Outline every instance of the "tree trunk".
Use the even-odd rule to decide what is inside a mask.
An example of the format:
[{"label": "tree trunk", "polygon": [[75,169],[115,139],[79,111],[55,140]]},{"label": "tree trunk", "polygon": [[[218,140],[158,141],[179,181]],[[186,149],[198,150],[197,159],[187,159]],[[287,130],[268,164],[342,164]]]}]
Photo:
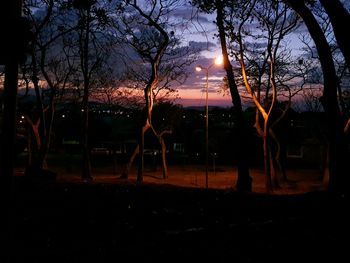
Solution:
[{"label": "tree trunk", "polygon": [[134,161],[136,157],[139,153],[140,146],[141,145],[137,144],[132,154],[129,159],[123,172],[122,173],[121,178],[124,179],[128,179],[130,171],[131,168]]},{"label": "tree trunk", "polygon": [[139,148],[139,153],[138,168],[137,179],[137,183],[142,183],[143,181],[144,162],[144,136],[147,129],[147,120],[144,122],[146,122],[145,125],[141,128],[140,132],[139,143],[138,142]]},{"label": "tree trunk", "polygon": [[308,29],[317,49],[321,66],[323,72],[324,84],[323,95],[320,99],[326,114],[326,118],[328,131],[329,153],[329,180],[328,191],[335,193],[341,193],[348,192],[348,182],[349,180],[345,173],[347,170],[345,163],[347,160],[346,145],[343,130],[343,123],[341,116],[337,98],[337,91],[338,81],[332,56],[331,50],[323,32],[312,13],[306,6],[303,0],[295,1],[290,0],[289,3],[292,8],[300,15]]},{"label": "tree trunk", "polygon": [[145,133],[150,127],[152,110],[153,108],[153,103],[152,90],[153,84],[157,82],[156,81],[155,74],[152,74],[151,80],[150,81],[147,85],[144,90],[145,102],[144,114],[142,117],[142,126],[140,130],[140,134],[138,143],[139,145],[139,158],[138,167],[137,180],[138,184],[143,182],[144,160],[144,137]]},{"label": "tree trunk", "polygon": [[31,126],[36,143],[36,147],[32,149],[33,153],[32,157],[32,161],[27,168],[31,169],[34,168],[33,172],[34,171],[42,170],[44,167],[43,158],[46,139],[45,140],[46,134],[45,115],[39,84],[37,61],[37,60],[36,54],[33,50],[32,55],[32,72],[33,70],[32,80],[36,97],[36,111],[38,116],[36,120],[34,115],[30,121],[28,115],[27,121]]},{"label": "tree trunk", "polygon": [[263,142],[264,161],[265,173],[265,184],[266,190],[268,193],[272,192],[273,188],[272,186],[271,169],[271,165],[270,158],[271,160],[270,149],[270,143],[269,128],[269,124],[268,119],[267,117],[264,121],[264,125]]},{"label": "tree trunk", "polygon": [[161,136],[159,140],[161,147],[162,162],[163,174],[162,172],[163,176],[163,180],[164,179],[168,178],[168,172],[166,160],[166,146],[163,138]]},{"label": "tree trunk", "polygon": [[168,171],[166,159],[166,145],[164,140],[164,136],[167,134],[171,134],[173,132],[170,130],[165,130],[163,131],[158,135],[154,129],[152,125],[152,129],[154,133],[157,137],[160,145],[161,147],[162,166],[163,174],[163,179],[169,178],[168,177]]},{"label": "tree trunk", "polygon": [[[282,147],[285,148],[285,146],[282,146],[281,143],[277,137],[271,129],[270,132],[271,139],[273,139],[275,146],[273,151],[272,152],[272,157],[274,161],[275,159],[275,167],[276,165],[278,166],[278,170],[281,172],[283,181],[286,182],[288,181],[287,175],[285,167],[285,160],[284,156],[285,154],[285,150],[282,150]],[[279,176],[277,175],[276,176],[279,180]]]},{"label": "tree trunk", "polygon": [[237,165],[238,175],[236,185],[237,191],[246,191],[250,192],[252,189],[252,178],[250,175],[248,161],[249,160],[248,153],[248,149],[244,146],[247,141],[247,125],[243,115],[243,112],[241,100],[236,83],[231,63],[230,64],[226,43],[226,39],[224,23],[223,6],[221,0],[216,0],[217,16],[217,23],[223,58],[224,66],[226,73],[231,96],[234,110],[237,118],[237,124],[238,134],[236,144],[237,142]]},{"label": "tree trunk", "polygon": [[334,34],[337,41],[339,47],[345,59],[348,68],[350,71],[350,39],[348,35],[348,31],[344,29],[344,25],[350,25],[350,15],[343,5],[339,0],[319,0],[322,4],[328,15],[333,28]]},{"label": "tree trunk", "polygon": [[[54,99],[55,101],[54,94],[52,94],[50,100],[50,106],[48,109],[48,120],[46,123],[47,125],[46,130],[46,134],[45,147],[43,152],[42,159],[43,166],[46,170],[48,168],[47,163],[47,158],[50,147],[53,124],[55,116],[55,106]],[[51,92],[54,93],[54,91]]]}]

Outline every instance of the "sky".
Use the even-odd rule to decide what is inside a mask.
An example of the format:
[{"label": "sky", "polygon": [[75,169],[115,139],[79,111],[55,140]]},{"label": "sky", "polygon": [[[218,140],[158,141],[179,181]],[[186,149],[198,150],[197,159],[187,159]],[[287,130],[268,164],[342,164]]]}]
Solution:
[{"label": "sky", "polygon": [[196,45],[201,46],[204,50],[201,54],[200,58],[189,68],[190,74],[186,81],[181,85],[176,86],[178,98],[175,102],[185,106],[196,106],[198,107],[206,105],[206,71],[197,72],[195,69],[198,64],[205,68],[210,67],[208,71],[208,105],[211,106],[232,107],[232,100],[230,94],[227,92],[223,92],[221,87],[223,83],[222,81],[225,75],[225,73],[222,65],[215,65],[214,62],[217,57],[221,55],[221,46],[215,34],[217,34],[217,29],[214,22],[216,18],[214,14],[206,14],[197,12],[197,16],[193,19],[196,8],[191,7],[188,3],[181,7],[176,14],[181,19],[185,21],[190,21],[189,26],[183,31],[184,35],[184,41],[186,42],[194,41]]},{"label": "sky", "polygon": [[191,20],[190,26],[184,30],[184,41],[191,41],[199,43],[203,46],[204,50],[201,54],[200,58],[189,68],[190,72],[189,76],[183,84],[176,87],[178,92],[179,99],[175,101],[184,106],[206,106],[206,71],[204,70],[197,72],[195,69],[197,65],[201,65],[204,68],[208,68],[208,106],[214,106],[231,107],[232,105],[230,94],[225,94],[220,90],[225,73],[222,65],[216,65],[214,62],[217,57],[221,55],[221,48],[216,37],[214,35],[216,32],[216,27],[214,23],[215,17],[214,15],[202,14],[197,14],[196,19],[192,19],[195,12],[190,5],[185,6],[176,14],[186,21]]},{"label": "sky", "polygon": [[[200,72],[196,72],[195,67],[198,65],[208,68],[210,66],[208,73],[208,81],[209,85],[208,92],[208,105],[213,106],[232,107],[232,101],[229,92],[224,93],[220,87],[225,74],[223,66],[213,65],[215,58],[221,55],[221,46],[215,34],[217,34],[217,29],[215,23],[215,14],[210,15],[199,13],[197,19],[190,20],[195,11],[189,6],[185,6],[178,11],[177,15],[183,19],[188,21],[192,21],[191,26],[184,30],[185,41],[193,41],[204,47],[206,46],[205,51],[201,53],[200,59],[194,63],[190,69],[190,74],[186,82],[181,85],[176,87],[180,99],[176,100],[176,102],[185,106],[205,106],[206,102],[205,97],[206,99],[206,73],[204,69]],[[305,32],[305,28],[301,27],[297,33],[289,39],[289,46],[294,48],[294,56],[300,48],[301,43],[297,35]]]},{"label": "sky", "polygon": [[178,89],[178,94],[181,99],[177,101],[184,106],[204,106],[206,102],[206,86],[207,88],[206,70],[204,69],[198,73],[195,69],[197,65],[199,65],[205,68],[208,68],[208,104],[211,106],[220,106],[227,107],[232,106],[231,99],[229,95],[225,95],[220,86],[222,86],[222,81],[225,75],[222,65],[216,65],[214,61],[216,57],[203,57],[190,67],[191,72],[188,78],[185,83],[177,87]]},{"label": "sky", "polygon": [[217,38],[215,35],[217,31],[215,23],[215,15],[201,14],[200,12],[197,16],[193,16],[198,10],[190,5],[187,0],[179,0],[177,8],[173,15],[176,18],[180,21],[189,22],[182,24],[185,26],[174,29],[183,35],[185,44],[191,42],[203,48],[204,50],[201,54],[200,58],[189,67],[189,75],[186,81],[182,85],[175,84],[171,87],[176,89],[178,98],[175,102],[183,105],[184,106],[205,106],[206,102],[206,71],[197,72],[195,68],[198,64],[205,68],[210,67],[208,71],[208,104],[211,106],[216,106],[231,107],[232,105],[231,98],[229,94],[222,91],[221,87],[223,83],[222,81],[225,75],[225,73],[222,66],[213,64],[215,59],[221,54],[221,48]]}]

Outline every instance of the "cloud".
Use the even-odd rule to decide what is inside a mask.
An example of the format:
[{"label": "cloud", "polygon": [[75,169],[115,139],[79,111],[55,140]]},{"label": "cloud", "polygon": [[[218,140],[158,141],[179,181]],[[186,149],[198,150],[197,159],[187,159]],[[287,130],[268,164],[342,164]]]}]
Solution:
[{"label": "cloud", "polygon": [[171,15],[176,18],[182,20],[191,21],[194,25],[195,23],[200,24],[213,24],[214,18],[216,16],[214,16],[210,14],[206,14],[199,12],[197,7],[193,7],[193,6],[187,3],[184,3],[184,5],[172,11]]},{"label": "cloud", "polygon": [[216,44],[212,42],[202,41],[189,41],[188,45],[192,48],[196,50],[209,50],[215,48],[217,48],[217,46]]}]

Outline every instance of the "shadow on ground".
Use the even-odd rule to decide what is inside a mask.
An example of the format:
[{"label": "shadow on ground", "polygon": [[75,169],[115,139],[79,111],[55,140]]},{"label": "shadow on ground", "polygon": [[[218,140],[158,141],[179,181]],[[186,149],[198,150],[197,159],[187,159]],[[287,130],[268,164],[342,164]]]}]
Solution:
[{"label": "shadow on ground", "polygon": [[121,262],[134,260],[172,262],[183,260],[197,262],[201,260],[219,262],[349,262],[348,248],[349,218],[347,213],[348,201],[341,197],[332,197],[322,191],[315,191],[302,194],[272,195],[257,193],[250,194],[238,193],[229,189],[204,189],[151,184],[137,185],[131,183],[125,184],[80,184],[65,182],[49,182],[45,183],[31,182],[21,177],[16,177],[14,182],[13,203],[10,215],[11,249],[11,262]]}]

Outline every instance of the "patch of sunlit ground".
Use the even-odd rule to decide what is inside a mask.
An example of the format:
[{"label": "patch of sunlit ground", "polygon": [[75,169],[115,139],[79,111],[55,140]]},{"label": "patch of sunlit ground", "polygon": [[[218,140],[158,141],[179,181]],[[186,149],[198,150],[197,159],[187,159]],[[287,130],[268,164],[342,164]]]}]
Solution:
[{"label": "patch of sunlit ground", "polygon": [[[143,184],[156,184],[198,188],[206,188],[206,174],[204,166],[189,165],[185,166],[168,166],[168,177],[164,179],[161,168],[152,169],[146,168],[144,172]],[[287,172],[288,181],[280,180],[279,187],[274,187],[273,194],[296,194],[325,189],[319,170],[315,169],[289,169]],[[137,172],[136,166],[130,172],[128,179],[120,179],[121,172],[110,169],[94,169],[93,180],[86,182],[82,180],[80,175],[76,170],[75,172],[64,170],[58,171],[57,182],[89,183],[94,184],[136,184]],[[211,168],[208,172],[208,188],[215,189],[230,189],[234,190],[237,178],[237,171],[235,167],[230,167],[226,166],[215,169]],[[250,173],[253,179],[252,191],[258,193],[266,193],[266,189],[265,185],[266,179],[263,169],[251,169]]]}]

